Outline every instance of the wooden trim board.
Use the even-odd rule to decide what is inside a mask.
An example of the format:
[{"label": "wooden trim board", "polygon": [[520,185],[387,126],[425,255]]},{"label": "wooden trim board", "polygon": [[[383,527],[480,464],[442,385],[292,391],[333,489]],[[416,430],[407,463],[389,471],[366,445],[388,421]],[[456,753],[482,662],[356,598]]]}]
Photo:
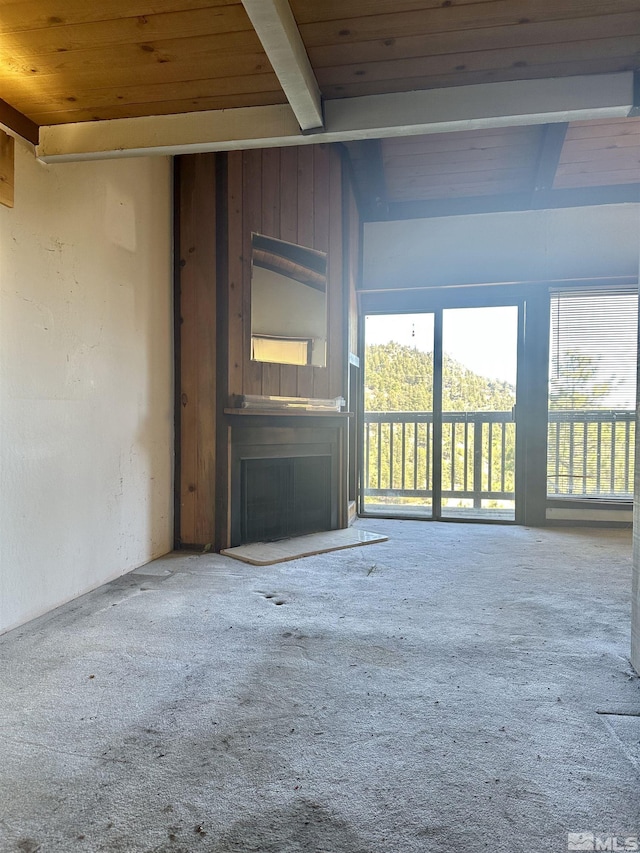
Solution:
[{"label": "wooden trim board", "polygon": [[272,542],[264,542],[248,544],[221,550],[222,554],[252,565],[263,566],[328,552],[386,541],[389,537],[350,527],[345,529],[321,532]]}]

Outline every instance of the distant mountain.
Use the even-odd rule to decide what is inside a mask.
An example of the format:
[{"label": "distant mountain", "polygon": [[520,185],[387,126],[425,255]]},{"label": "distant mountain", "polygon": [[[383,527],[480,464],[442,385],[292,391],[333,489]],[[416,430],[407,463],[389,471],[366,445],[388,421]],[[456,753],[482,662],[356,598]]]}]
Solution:
[{"label": "distant mountain", "polygon": [[[365,407],[367,411],[432,411],[433,354],[420,351],[411,347],[392,342],[385,344],[374,344],[366,347],[365,376]],[[443,366],[443,411],[485,411],[489,410],[508,411],[515,404],[515,389],[511,384],[481,376],[445,355]]]}]

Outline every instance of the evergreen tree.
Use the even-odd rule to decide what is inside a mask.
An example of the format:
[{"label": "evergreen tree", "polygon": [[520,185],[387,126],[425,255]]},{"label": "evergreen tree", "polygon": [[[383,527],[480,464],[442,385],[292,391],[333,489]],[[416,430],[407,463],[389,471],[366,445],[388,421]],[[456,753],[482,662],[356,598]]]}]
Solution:
[{"label": "evergreen tree", "polygon": [[[433,354],[424,352],[405,345],[393,343],[368,345],[366,352],[365,397],[365,407],[367,411],[383,411],[430,412],[433,407]],[[515,402],[515,389],[509,383],[480,376],[445,354],[443,361],[443,411],[509,411]]]}]

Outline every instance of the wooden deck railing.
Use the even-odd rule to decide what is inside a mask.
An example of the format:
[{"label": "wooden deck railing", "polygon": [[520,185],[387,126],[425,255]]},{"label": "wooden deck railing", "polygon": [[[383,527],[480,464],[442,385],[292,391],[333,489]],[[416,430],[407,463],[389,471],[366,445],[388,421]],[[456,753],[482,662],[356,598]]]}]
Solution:
[{"label": "wooden deck railing", "polygon": [[[575,410],[549,412],[547,475],[549,497],[589,497],[631,499],[633,495],[633,473],[635,433],[635,412],[631,410]],[[479,509],[486,502],[514,501],[515,495],[515,426],[511,412],[444,412],[442,418],[442,500],[458,498]],[[365,498],[402,498],[431,499],[433,494],[433,414],[424,412],[367,412],[365,417],[363,486]]]}]

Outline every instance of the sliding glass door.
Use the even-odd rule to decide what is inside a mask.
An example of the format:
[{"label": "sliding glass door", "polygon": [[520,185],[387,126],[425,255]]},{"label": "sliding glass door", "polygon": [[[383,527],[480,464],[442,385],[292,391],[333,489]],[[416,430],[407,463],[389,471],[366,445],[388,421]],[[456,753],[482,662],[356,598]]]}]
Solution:
[{"label": "sliding glass door", "polygon": [[364,428],[361,503],[361,512],[402,517],[443,518],[508,521],[515,519],[515,491],[516,433],[514,420],[518,345],[518,306],[446,308],[427,313],[396,315],[372,315],[365,318]]},{"label": "sliding glass door", "polygon": [[441,443],[442,477],[441,516],[446,518],[515,520],[515,453],[516,431],[515,419],[518,337],[518,308],[514,306],[445,309],[443,313],[442,417],[442,439]]},{"label": "sliding glass door", "polygon": [[433,516],[433,449],[434,421],[433,413],[435,317],[433,313],[367,316],[365,321],[364,431],[361,502],[361,511],[378,514],[428,518]]}]

